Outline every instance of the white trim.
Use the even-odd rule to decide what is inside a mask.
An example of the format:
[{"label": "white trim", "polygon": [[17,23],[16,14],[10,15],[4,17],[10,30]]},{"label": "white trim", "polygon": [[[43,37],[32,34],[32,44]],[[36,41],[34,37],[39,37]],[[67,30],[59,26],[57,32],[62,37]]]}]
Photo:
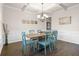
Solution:
[{"label": "white trim", "polygon": [[1,54],[3,46],[2,44],[0,47],[0,54]]},{"label": "white trim", "polygon": [[23,12],[27,14],[32,14],[36,15],[36,13],[35,12],[27,11],[23,11],[19,8],[14,7],[7,5],[3,5],[4,9],[5,7],[9,8],[20,11],[21,12]]},{"label": "white trim", "polygon": [[3,42],[1,38],[0,41],[0,55],[2,50],[3,46]]},{"label": "white trim", "polygon": [[79,37],[79,31],[59,31],[58,36],[58,40],[60,40],[72,43],[79,44],[79,39],[78,41]]},{"label": "white trim", "polygon": [[70,43],[76,44],[79,45],[79,43],[72,42],[60,39],[57,39],[63,41]]}]

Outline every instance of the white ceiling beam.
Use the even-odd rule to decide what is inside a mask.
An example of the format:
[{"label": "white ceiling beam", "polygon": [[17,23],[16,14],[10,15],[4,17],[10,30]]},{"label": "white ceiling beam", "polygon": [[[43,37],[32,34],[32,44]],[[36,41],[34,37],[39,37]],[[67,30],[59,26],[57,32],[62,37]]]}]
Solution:
[{"label": "white ceiling beam", "polygon": [[29,4],[30,3],[27,3],[24,5],[23,6],[21,9],[23,11],[26,9]]},{"label": "white ceiling beam", "polygon": [[61,3],[61,4],[58,5],[60,6],[65,10],[67,10],[67,6],[65,6],[65,5]]}]

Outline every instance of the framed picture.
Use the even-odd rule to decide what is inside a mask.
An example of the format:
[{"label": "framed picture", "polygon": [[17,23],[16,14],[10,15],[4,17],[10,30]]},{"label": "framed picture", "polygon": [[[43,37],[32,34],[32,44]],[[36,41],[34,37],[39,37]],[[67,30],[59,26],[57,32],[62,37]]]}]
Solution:
[{"label": "framed picture", "polygon": [[37,21],[33,20],[22,20],[22,23],[25,24],[37,24]]},{"label": "framed picture", "polygon": [[33,20],[29,21],[32,23],[29,24],[34,24],[34,21]]},{"label": "framed picture", "polygon": [[59,18],[59,23],[60,25],[65,24],[71,24],[71,16],[67,17],[63,17]]},{"label": "framed picture", "polygon": [[26,23],[27,24],[31,23],[27,20]]},{"label": "framed picture", "polygon": [[22,20],[22,23],[25,24],[26,22],[26,20]]}]

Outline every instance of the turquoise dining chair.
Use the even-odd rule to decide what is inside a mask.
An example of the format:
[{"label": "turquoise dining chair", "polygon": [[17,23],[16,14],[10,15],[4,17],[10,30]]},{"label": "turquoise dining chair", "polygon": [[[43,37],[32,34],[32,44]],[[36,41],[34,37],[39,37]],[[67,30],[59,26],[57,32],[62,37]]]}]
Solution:
[{"label": "turquoise dining chair", "polygon": [[35,41],[30,40],[26,40],[26,33],[24,32],[22,32],[22,51],[25,56],[25,53],[29,50],[28,46],[32,47],[35,53],[34,42]]},{"label": "turquoise dining chair", "polygon": [[[37,46],[38,38],[36,37],[30,39],[33,40],[35,44],[35,49],[37,49],[38,45]],[[29,30],[29,34],[35,34],[36,33],[35,30]]]},{"label": "turquoise dining chair", "polygon": [[41,31],[42,30],[37,30],[37,33],[40,33]]},{"label": "turquoise dining chair", "polygon": [[50,47],[52,51],[53,48],[53,43],[54,37],[52,36],[52,32],[50,31],[45,33],[47,34],[46,37],[50,43]]},{"label": "turquoise dining chair", "polygon": [[46,36],[44,37],[46,38],[41,41],[38,41],[38,44],[42,46],[43,46],[45,55],[47,54],[46,49],[48,45],[51,53],[51,51],[50,40],[49,32],[45,32]]},{"label": "turquoise dining chair", "polygon": [[52,49],[56,49],[56,45],[58,33],[58,31],[54,30],[56,31],[51,32],[51,40],[50,40],[52,47]]},{"label": "turquoise dining chair", "polygon": [[35,30],[29,30],[29,34],[31,34],[35,33]]}]

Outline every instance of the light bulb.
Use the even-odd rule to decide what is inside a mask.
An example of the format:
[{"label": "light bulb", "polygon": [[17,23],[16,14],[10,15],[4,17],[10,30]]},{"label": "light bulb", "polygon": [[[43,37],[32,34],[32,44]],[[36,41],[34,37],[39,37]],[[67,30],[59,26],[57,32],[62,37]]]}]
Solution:
[{"label": "light bulb", "polygon": [[44,16],[40,17],[43,19],[44,19]]},{"label": "light bulb", "polygon": [[48,15],[44,14],[44,17],[48,18]]},{"label": "light bulb", "polygon": [[37,15],[37,18],[40,18],[40,15]]}]

